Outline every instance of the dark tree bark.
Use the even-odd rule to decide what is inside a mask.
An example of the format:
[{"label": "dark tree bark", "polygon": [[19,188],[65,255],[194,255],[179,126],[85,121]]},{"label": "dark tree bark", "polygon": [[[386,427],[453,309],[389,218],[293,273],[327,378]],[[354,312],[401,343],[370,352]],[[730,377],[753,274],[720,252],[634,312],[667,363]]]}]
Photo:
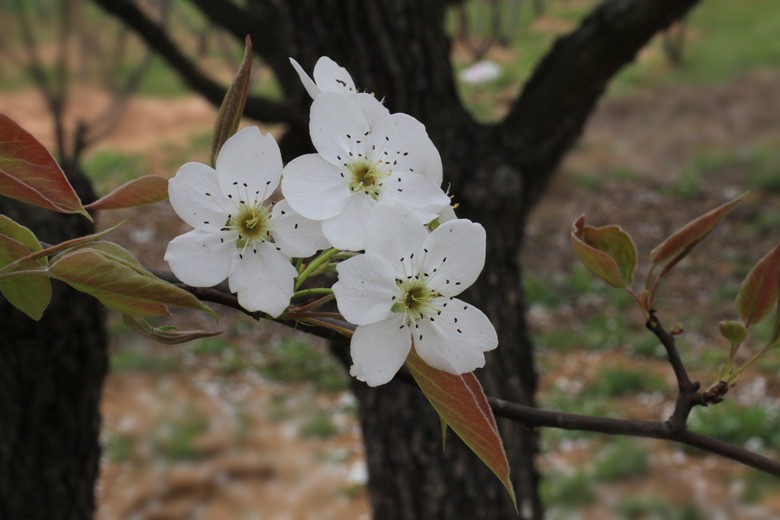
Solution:
[{"label": "dark tree bark", "polygon": [[[575,32],[559,40],[540,63],[503,122],[486,126],[473,121],[458,98],[449,57],[450,44],[442,23],[447,2],[408,0],[299,0],[288,2],[252,0],[245,10],[233,3],[192,0],[211,20],[240,38],[263,26],[262,45],[255,48],[280,77],[287,99],[289,131],[282,142],[287,159],[302,151],[301,144],[308,141],[306,122],[310,100],[296,80],[280,70],[287,55],[295,57],[309,72],[320,55],[330,56],[350,71],[359,86],[385,99],[391,111],[407,112],[424,122],[444,161],[445,175],[460,206],[458,215],[482,223],[488,233],[487,268],[465,297],[487,313],[499,333],[499,349],[489,355],[486,368],[477,372],[488,393],[533,406],[536,386],[532,349],[524,317],[524,301],[520,283],[522,271],[518,258],[526,219],[564,153],[573,145],[607,83],[651,37],[693,6],[697,0],[609,0],[596,7]],[[438,418],[418,392],[396,382],[374,390],[355,382],[370,474],[369,489],[375,518],[517,518],[504,490],[482,463],[451,435],[443,453]],[[537,452],[537,436],[516,423],[499,422],[524,518],[542,517],[534,458]],[[191,77],[195,67],[182,61],[183,55],[161,31],[143,23],[141,14],[129,0],[92,0],[132,25],[142,38],[178,70],[189,84],[212,100],[217,97],[212,88],[200,89],[204,77]],[[279,114],[259,104],[254,112],[250,100],[245,114],[264,121]],[[342,355],[347,347],[335,345]]]},{"label": "dark tree bark", "polygon": [[[42,319],[36,322],[14,308],[0,295],[0,518],[25,520],[76,519],[91,519],[95,510],[94,488],[99,468],[100,448],[98,443],[100,428],[99,399],[107,368],[106,339],[103,310],[95,299],[75,291],[61,283],[53,282],[53,299]],[[94,226],[82,216],[56,214],[2,198],[0,202],[0,213],[30,227],[42,241],[53,243],[94,232]],[[90,187],[87,182],[77,183],[77,189],[84,200],[89,200]]]}]

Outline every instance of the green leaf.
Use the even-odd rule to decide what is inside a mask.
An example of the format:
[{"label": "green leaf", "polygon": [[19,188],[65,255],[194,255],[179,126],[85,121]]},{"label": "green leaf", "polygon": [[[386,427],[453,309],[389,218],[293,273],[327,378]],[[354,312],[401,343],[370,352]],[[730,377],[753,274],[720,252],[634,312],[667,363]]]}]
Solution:
[{"label": "green leaf", "polygon": [[733,200],[722,205],[691,221],[676,231],[651,251],[651,261],[653,266],[665,265],[662,271],[659,275],[659,279],[680,261],[688,255],[692,249],[706,237],[733,209],[736,205],[746,194],[743,194]]},{"label": "green leaf", "polygon": [[86,206],[87,209],[94,210],[103,210],[133,207],[157,202],[168,199],[168,180],[162,177],[153,175],[147,175],[132,180],[114,189],[108,194],[94,202]]},{"label": "green leaf", "polygon": [[215,336],[221,334],[222,330],[212,331],[200,330],[182,331],[178,330],[174,327],[152,327],[146,320],[127,315],[122,316],[126,323],[137,332],[158,342],[166,344],[178,344],[190,341],[196,339]]},{"label": "green leaf", "polygon": [[52,277],[63,281],[78,290],[94,296],[107,307],[121,313],[137,317],[166,316],[170,314],[166,305],[176,305],[206,311],[216,318],[212,310],[203,304],[190,293],[156,277],[141,267],[130,253],[115,244],[102,243],[95,247],[86,247],[62,254],[52,261],[49,269]]},{"label": "green leaf", "polygon": [[245,42],[245,50],[243,60],[232,84],[227,91],[219,110],[215,124],[212,142],[211,161],[212,166],[215,166],[217,156],[224,143],[236,132],[243,114],[251,78],[252,58],[252,46],[250,37],[246,35]]},{"label": "green leaf", "polygon": [[[19,268],[9,270],[0,281],[0,293],[14,306],[36,321],[41,318],[51,299],[51,284],[48,276],[45,272],[23,271],[20,264]],[[29,245],[40,250],[40,245],[30,230],[18,224],[4,216],[0,215],[0,267],[8,265],[12,262],[29,255],[31,251]],[[47,261],[45,257],[34,262],[35,268],[45,270]]]},{"label": "green leaf", "polygon": [[[128,218],[105,230],[92,234],[68,240],[47,248],[31,252],[27,256],[18,259],[13,262],[13,269],[22,264],[43,258],[58,252],[91,242],[114,231],[126,223],[130,219]],[[0,274],[6,272],[10,266],[4,266],[0,265]]]},{"label": "green leaf", "polygon": [[573,249],[580,260],[593,274],[613,286],[623,288],[630,284],[637,264],[637,252],[633,240],[620,226],[613,225],[601,227],[588,226],[584,222],[584,216],[580,216],[574,224],[571,236]]},{"label": "green leaf", "polygon": [[0,194],[26,203],[62,213],[79,213],[92,220],[61,169],[55,160],[41,143],[8,116],[0,113]]},{"label": "green leaf", "polygon": [[431,367],[422,360],[413,347],[405,363],[422,391],[440,417],[493,472],[507,490],[516,508],[518,504],[510,478],[510,468],[496,422],[486,397],[479,382],[472,372],[458,376],[446,373]]},{"label": "green leaf", "polygon": [[[4,215],[0,215],[0,234],[6,235],[23,244],[30,252],[39,251],[43,248],[34,233],[28,228],[18,223]],[[47,263],[44,259],[43,266]]]},{"label": "green leaf", "polygon": [[731,344],[733,346],[741,345],[744,342],[748,335],[748,330],[741,322],[729,320],[724,320],[719,323],[719,330],[723,337],[727,339]]},{"label": "green leaf", "polygon": [[747,326],[760,322],[773,308],[777,304],[778,294],[778,284],[780,280],[780,242],[753,267],[740,287],[736,302],[737,313]]}]

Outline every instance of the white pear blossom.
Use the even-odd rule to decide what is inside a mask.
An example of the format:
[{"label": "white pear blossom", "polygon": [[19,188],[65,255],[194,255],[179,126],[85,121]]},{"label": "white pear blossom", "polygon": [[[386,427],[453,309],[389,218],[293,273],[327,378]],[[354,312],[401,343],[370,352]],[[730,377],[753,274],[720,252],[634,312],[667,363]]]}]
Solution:
[{"label": "white pear blossom", "polygon": [[287,308],[293,293],[293,283],[298,271],[291,265],[290,257],[306,257],[314,254],[323,242],[319,223],[301,217],[283,200],[274,205],[265,204],[280,182],[282,167],[280,151],[272,136],[263,134],[255,127],[246,127],[225,142],[216,161],[216,171],[207,165],[195,162],[185,163],[169,182],[169,200],[175,211],[184,221],[195,229],[175,238],[168,246],[165,257],[173,273],[186,284],[197,287],[214,286],[227,278],[230,290],[237,294],[240,305],[250,311],[262,311],[274,317],[278,316]]},{"label": "white pear blossom", "polygon": [[314,80],[308,76],[299,63],[290,57],[291,63],[298,74],[308,94],[313,100],[322,92],[340,93],[349,96],[360,108],[368,122],[372,125],[391,114],[387,108],[371,94],[358,91],[351,76],[347,70],[328,57],[323,56],[316,62],[313,74]]},{"label": "white pear blossom", "polygon": [[432,222],[449,204],[449,199],[436,182],[419,173],[425,169],[431,159],[432,149],[424,127],[419,121],[405,114],[393,114],[371,126],[357,105],[348,96],[324,91],[316,97],[311,107],[310,130],[312,141],[318,153],[300,156],[285,167],[281,190],[293,209],[308,219],[322,221],[322,231],[333,246],[343,250],[362,250],[366,244],[366,226],[371,209],[381,202],[398,203],[408,206],[421,223]]},{"label": "white pear blossom", "polygon": [[[349,72],[327,56],[323,56],[316,62],[313,74],[314,78],[309,77],[297,61],[290,57],[291,63],[298,74],[306,90],[313,100],[322,92],[340,93],[349,96],[351,100],[357,104],[371,127],[390,114],[388,110],[374,95],[358,91]],[[437,186],[442,184],[442,164],[440,155],[430,138],[426,135],[426,143],[431,149],[431,154],[425,167],[417,172],[429,177]]]},{"label": "white pear blossom", "polygon": [[389,382],[403,364],[413,346],[421,358],[432,367],[453,374],[469,372],[485,365],[484,352],[496,348],[498,340],[494,327],[481,311],[455,297],[475,281],[485,263],[485,231],[480,225],[464,219],[445,222],[428,235],[407,207],[382,205],[374,208],[368,223],[369,231],[365,254],[353,257],[337,265],[338,281],[333,287],[339,310],[346,320],[357,326],[351,341],[352,366],[349,373],[373,387]]}]

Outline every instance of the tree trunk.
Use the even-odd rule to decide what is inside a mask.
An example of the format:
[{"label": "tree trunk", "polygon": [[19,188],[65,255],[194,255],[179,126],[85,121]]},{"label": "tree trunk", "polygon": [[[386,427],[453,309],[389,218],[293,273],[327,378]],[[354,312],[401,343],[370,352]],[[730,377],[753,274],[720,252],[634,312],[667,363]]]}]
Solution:
[{"label": "tree trunk", "polygon": [[[523,203],[522,187],[517,168],[503,158],[495,130],[477,125],[463,109],[457,93],[449,59],[449,41],[443,30],[443,4],[405,0],[378,2],[353,2],[311,0],[294,2],[288,7],[295,27],[297,56],[309,72],[318,57],[327,54],[350,71],[359,86],[385,99],[390,110],[410,113],[424,122],[444,161],[446,182],[450,182],[459,206],[458,215],[481,223],[486,228],[488,239],[487,265],[479,281],[463,297],[487,313],[499,333],[499,349],[489,354],[486,367],[477,373],[488,393],[531,406],[536,385],[532,351],[525,324],[518,255],[529,205]],[[357,381],[352,386],[360,404],[360,418],[369,469],[369,490],[375,519],[480,518],[518,518],[506,491],[484,464],[451,433],[442,451],[441,426],[435,412],[418,391],[397,382],[374,390]],[[534,460],[537,450],[537,435],[515,423],[499,421],[523,518],[539,518],[543,515]]]},{"label": "tree trunk", "polygon": [[[459,0],[250,0],[244,9],[235,3],[189,0],[207,16],[241,40],[250,33],[257,52],[273,70],[287,98],[282,102],[251,95],[244,114],[265,122],[283,121],[289,125],[281,146],[286,161],[310,149],[306,122],[310,100],[287,64],[286,56],[293,56],[310,72],[319,56],[328,55],[352,72],[358,86],[386,100],[390,110],[409,113],[424,122],[443,158],[446,179],[460,204],[458,215],[482,223],[487,232],[487,264],[481,279],[464,296],[487,313],[499,332],[499,349],[489,355],[486,368],[477,372],[488,393],[531,406],[536,386],[532,349],[526,329],[518,256],[528,213],[541,196],[557,164],[574,143],[608,82],[655,34],[686,13],[698,0],[606,0],[598,4],[572,33],[558,39],[538,65],[513,104],[507,117],[497,125],[479,125],[464,111],[455,88],[443,18],[445,7]],[[379,389],[369,389],[355,381],[370,473],[369,489],[376,518],[517,518],[503,489],[479,461],[452,438],[442,453],[439,424],[434,413],[417,392],[395,383]],[[196,67],[165,33],[153,25],[129,0],[92,0],[127,23],[178,72],[189,85],[216,104],[220,102],[225,91]],[[542,517],[534,460],[537,436],[516,424],[500,424],[524,518]]]},{"label": "tree trunk", "polygon": [[[100,427],[99,400],[107,365],[104,313],[97,301],[58,282],[53,282],[53,300],[38,323],[14,308],[0,295],[0,518],[13,520],[89,519],[95,511],[94,488],[99,469],[100,448],[98,443]],[[42,241],[53,243],[93,232],[95,227],[82,216],[56,214],[0,198],[0,213],[30,227]],[[89,185],[76,187],[83,199],[88,199],[83,192]]]}]

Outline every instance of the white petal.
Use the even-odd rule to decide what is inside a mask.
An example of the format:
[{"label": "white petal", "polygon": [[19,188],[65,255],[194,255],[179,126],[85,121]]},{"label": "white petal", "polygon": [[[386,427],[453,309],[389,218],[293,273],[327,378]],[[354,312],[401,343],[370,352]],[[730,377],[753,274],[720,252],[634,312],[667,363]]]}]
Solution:
[{"label": "white petal", "polygon": [[455,296],[473,284],[484,267],[486,250],[486,239],[484,227],[465,219],[458,219],[441,224],[427,238],[423,246],[427,251],[418,270],[429,275],[428,286],[446,296]]},{"label": "white petal", "polygon": [[426,223],[436,218],[441,211],[449,205],[450,199],[439,186],[425,176],[404,171],[395,171],[391,177],[384,181],[383,187],[378,196],[380,202],[388,202],[392,204],[402,204],[408,207],[421,223]]},{"label": "white petal", "polygon": [[457,375],[483,367],[485,363],[484,352],[495,349],[498,343],[497,335],[495,329],[487,317],[478,309],[458,299],[450,298],[438,298],[433,301],[433,306],[440,309],[441,313],[422,317],[413,327],[415,349],[421,358],[432,367]]},{"label": "white petal", "polygon": [[219,232],[209,232],[196,229],[175,238],[169,243],[164,258],[169,264],[172,272],[184,283],[195,287],[208,287],[216,285],[228,277],[233,259],[237,252],[235,241],[229,241],[225,239],[228,234]]},{"label": "white petal", "polygon": [[376,203],[370,196],[360,192],[356,192],[351,195],[349,202],[342,212],[333,218],[322,221],[322,230],[324,235],[333,246],[342,250],[356,251],[365,249],[369,216]]},{"label": "white petal", "polygon": [[224,226],[229,212],[233,205],[222,194],[215,170],[204,164],[191,162],[181,166],[175,176],[169,180],[169,200],[176,214],[188,224],[197,229],[217,231]]},{"label": "white petal", "polygon": [[458,218],[455,212],[453,207],[448,205],[447,207],[442,210],[439,214],[438,219],[440,224],[454,220]]},{"label": "white petal", "polygon": [[411,116],[401,113],[396,113],[382,119],[371,129],[367,148],[367,152],[373,160],[379,160],[386,164],[388,168],[418,172],[423,170],[432,152],[430,142],[423,124]]},{"label": "white petal", "polygon": [[389,111],[381,101],[377,100],[374,95],[366,93],[357,93],[351,95],[350,98],[358,105],[369,124],[369,126],[373,128],[376,123],[390,115]]},{"label": "white petal", "polygon": [[390,318],[371,325],[358,326],[352,338],[350,350],[353,363],[350,369],[351,375],[373,387],[388,383],[398,371],[406,359],[411,349],[411,339],[409,330],[403,323],[403,317],[399,314]]},{"label": "white petal", "polygon": [[431,180],[437,186],[441,186],[443,179],[443,167],[441,157],[433,142],[429,140],[431,149],[431,153],[426,163],[420,173]]},{"label": "white petal", "polygon": [[298,74],[305,89],[312,99],[316,98],[321,91],[317,86],[313,80],[309,77],[297,61],[290,57],[289,59],[292,65]]},{"label": "white petal", "polygon": [[410,209],[400,205],[394,206],[379,204],[372,210],[368,223],[368,236],[366,246],[366,252],[383,258],[390,262],[396,277],[401,277],[412,274],[413,257],[419,250],[427,235],[424,227],[414,216]]},{"label": "white petal", "polygon": [[275,318],[279,316],[287,307],[293,294],[294,279],[297,274],[296,269],[291,265],[289,257],[276,250],[271,244],[265,243],[254,249],[250,246],[245,250],[240,260],[236,264],[229,277],[230,290],[237,293],[239,305],[250,311],[262,311]]},{"label": "white petal", "polygon": [[262,201],[269,197],[278,186],[281,178],[282,170],[282,159],[277,143],[270,134],[263,136],[257,127],[251,126],[239,131],[226,141],[221,150],[216,161],[217,175],[223,192],[226,196],[230,195],[234,201],[241,200],[250,204],[256,201]]},{"label": "white petal", "polygon": [[274,205],[269,223],[270,231],[275,243],[285,255],[298,258],[306,258],[329,246],[327,241],[322,233],[320,222],[304,218],[292,209],[286,200],[282,200]]},{"label": "white petal", "polygon": [[319,89],[324,92],[332,92],[347,93],[355,91],[355,85],[351,76],[346,69],[340,66],[334,61],[328,57],[324,56],[317,61],[313,73],[314,79]]},{"label": "white petal", "polygon": [[304,217],[314,220],[321,220],[333,217],[343,211],[350,199],[349,180],[342,176],[340,169],[324,160],[317,154],[307,154],[293,160],[285,167],[282,182],[282,192],[292,208]]},{"label": "white petal", "polygon": [[365,325],[386,319],[390,316],[392,306],[400,295],[400,291],[395,282],[395,273],[389,262],[382,258],[368,254],[363,254],[351,258],[337,265],[338,280],[333,286],[339,311],[348,322],[358,325]]},{"label": "white petal", "polygon": [[312,104],[310,118],[310,132],[313,145],[322,157],[330,163],[341,166],[350,158],[350,152],[354,158],[363,153],[366,145],[366,138],[369,131],[369,125],[360,108],[346,95],[329,92],[324,92],[315,98]]}]

